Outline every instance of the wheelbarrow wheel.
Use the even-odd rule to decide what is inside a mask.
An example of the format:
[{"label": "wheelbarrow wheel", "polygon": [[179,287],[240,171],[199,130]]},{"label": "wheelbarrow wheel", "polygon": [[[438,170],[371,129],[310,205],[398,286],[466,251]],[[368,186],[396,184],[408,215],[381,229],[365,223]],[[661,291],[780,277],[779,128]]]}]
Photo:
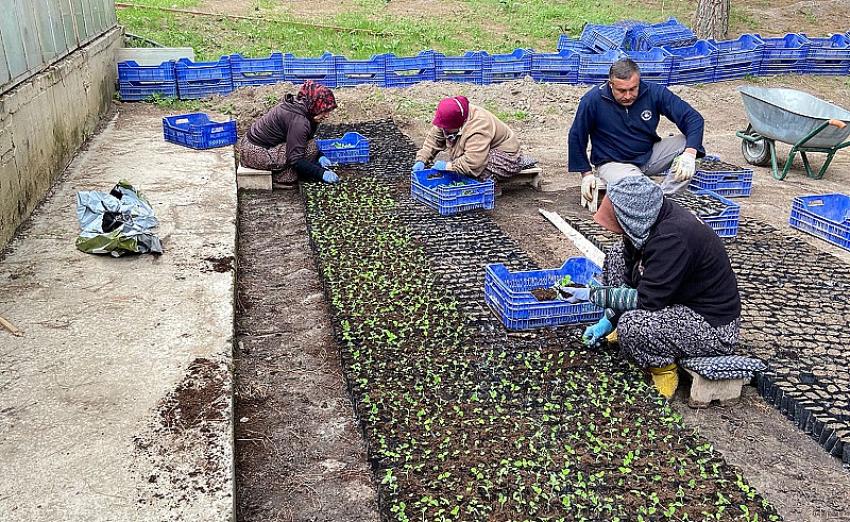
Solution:
[{"label": "wheelbarrow wheel", "polygon": [[770,148],[767,139],[766,138],[756,141],[752,141],[745,139],[742,140],[742,153],[747,162],[753,165],[760,166],[767,166],[771,164]]}]

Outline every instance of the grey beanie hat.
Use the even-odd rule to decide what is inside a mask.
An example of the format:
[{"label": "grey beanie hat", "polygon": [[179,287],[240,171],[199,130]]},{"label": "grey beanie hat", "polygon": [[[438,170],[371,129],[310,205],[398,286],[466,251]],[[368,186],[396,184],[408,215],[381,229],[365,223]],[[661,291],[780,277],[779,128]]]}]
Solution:
[{"label": "grey beanie hat", "polygon": [[619,223],[628,237],[638,249],[642,248],[648,237],[650,230],[656,221],[663,202],[663,193],[661,188],[645,175],[627,176],[607,187],[607,195],[611,202]]}]

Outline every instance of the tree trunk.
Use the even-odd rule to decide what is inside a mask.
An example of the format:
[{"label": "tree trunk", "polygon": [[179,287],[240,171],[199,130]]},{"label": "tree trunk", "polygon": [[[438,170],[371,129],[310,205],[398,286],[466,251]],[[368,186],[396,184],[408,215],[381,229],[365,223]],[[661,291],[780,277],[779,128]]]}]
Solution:
[{"label": "tree trunk", "polygon": [[730,0],[698,0],[693,27],[696,34],[699,38],[707,38],[724,39],[728,36],[729,26]]}]

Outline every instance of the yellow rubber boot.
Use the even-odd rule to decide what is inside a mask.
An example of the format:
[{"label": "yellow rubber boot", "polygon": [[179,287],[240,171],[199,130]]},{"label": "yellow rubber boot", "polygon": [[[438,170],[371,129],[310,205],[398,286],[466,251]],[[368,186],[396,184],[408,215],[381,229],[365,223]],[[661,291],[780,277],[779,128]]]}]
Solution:
[{"label": "yellow rubber boot", "polygon": [[609,344],[617,344],[618,342],[618,334],[616,328],[614,331],[609,334],[606,338]]},{"label": "yellow rubber boot", "polygon": [[653,382],[658,391],[668,399],[672,398],[678,386],[678,370],[677,366],[675,363],[659,368],[649,368]]}]

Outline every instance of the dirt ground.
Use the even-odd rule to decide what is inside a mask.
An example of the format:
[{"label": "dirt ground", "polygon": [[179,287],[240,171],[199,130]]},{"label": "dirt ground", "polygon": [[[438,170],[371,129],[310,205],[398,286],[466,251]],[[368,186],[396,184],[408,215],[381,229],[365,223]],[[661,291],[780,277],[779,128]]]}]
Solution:
[{"label": "dirt ground", "polygon": [[[321,511],[316,502],[351,502],[358,498],[373,509],[373,485],[361,440],[354,425],[319,284],[302,229],[292,229],[294,250],[283,252],[280,246],[240,243],[240,263],[257,262],[251,251],[268,260],[270,252],[283,257],[270,269],[275,279],[240,282],[240,313],[244,319],[269,284],[276,289],[276,300],[261,304],[265,311],[249,322],[240,322],[239,375],[250,375],[250,384],[237,385],[240,500],[240,520],[331,520],[329,512],[344,520],[374,520],[375,511]],[[346,123],[390,117],[416,142],[420,143],[438,99],[462,93],[476,103],[509,114],[528,114],[510,122],[528,153],[539,159],[546,173],[542,192],[525,189],[507,192],[497,203],[493,219],[542,266],[553,267],[578,251],[556,229],[539,215],[538,207],[565,213],[578,212],[578,176],[566,172],[566,136],[579,100],[588,87],[545,85],[521,81],[498,85],[421,84],[407,89],[381,89],[364,86],[336,91],[340,106],[331,123]],[[789,521],[850,521],[846,498],[850,488],[850,472],[749,388],[739,405],[694,411],[677,402],[688,424],[703,433]],[[792,197],[807,193],[845,192],[850,180],[850,151],[842,151],[821,181],[806,179],[799,160],[785,182],[773,180],[766,168],[755,168],[753,197],[741,201],[743,216],[760,219],[849,263],[850,253],[786,226]],[[850,3],[846,0],[793,1],[789,0],[752,0],[734,3],[739,14],[732,19],[732,31],[771,34],[798,31],[819,35],[850,29]],[[737,87],[748,83],[739,81],[672,88],[706,117],[705,149],[729,162],[744,165],[739,140],[733,133],[747,124]],[[760,86],[797,88],[846,108],[850,107],[849,79],[803,76],[752,80]],[[255,89],[244,89],[214,103],[236,115],[241,129],[268,108],[267,96],[293,92],[295,87],[283,84]],[[290,0],[278,6],[281,11],[311,19],[349,3]],[[390,12],[406,16],[412,13],[444,14],[448,2],[390,2]],[[248,15],[256,3],[207,0],[201,10]],[[287,222],[304,220],[294,195],[278,200]],[[324,425],[336,430],[329,448],[319,448],[320,438],[302,439],[304,433],[319,433]],[[299,292],[277,295],[290,279]],[[263,324],[263,318],[286,317],[283,324]],[[261,241],[261,235],[243,229],[244,237]],[[681,0],[665,3],[674,11],[681,8]],[[662,134],[676,130],[670,125],[662,127]],[[643,4],[663,4],[662,0],[649,0]]]}]

